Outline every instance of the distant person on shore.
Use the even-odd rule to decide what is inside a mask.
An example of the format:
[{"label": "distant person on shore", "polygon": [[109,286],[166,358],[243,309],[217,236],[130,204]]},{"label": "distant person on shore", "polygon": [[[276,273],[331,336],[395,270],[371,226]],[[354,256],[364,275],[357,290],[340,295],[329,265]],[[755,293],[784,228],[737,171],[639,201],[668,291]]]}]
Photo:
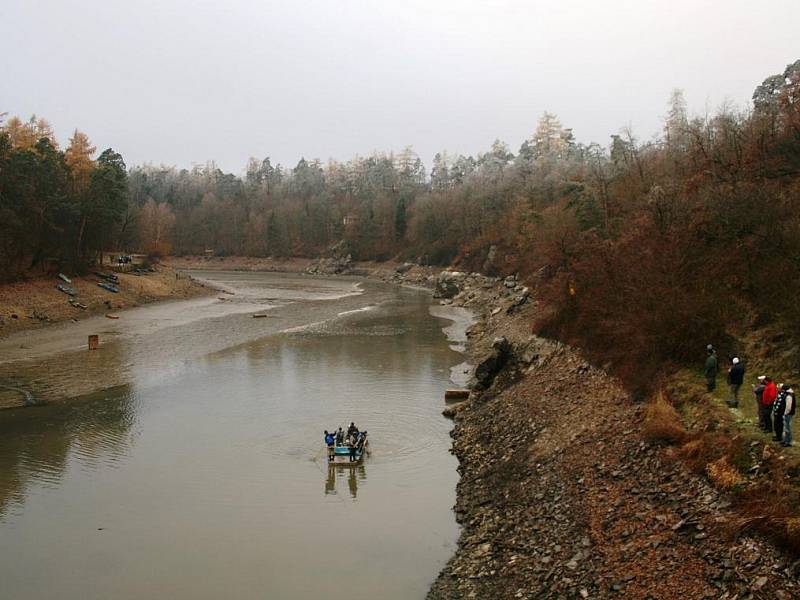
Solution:
[{"label": "distant person on shore", "polygon": [[733,408],[738,407],[739,395],[740,388],[743,383],[745,370],[738,357],[734,357],[732,360],[732,365],[728,372],[728,382],[731,393],[731,398],[726,402],[728,406]]},{"label": "distant person on shore", "polygon": [[756,405],[756,413],[758,416],[760,428],[763,430],[763,421],[762,417],[763,407],[763,393],[766,387],[765,381],[767,376],[763,375],[757,377],[758,384],[752,385],[753,393]]},{"label": "distant person on shore", "polygon": [[790,387],[788,384],[778,384],[779,391],[772,408],[773,426],[773,441],[783,443],[784,425],[785,421],[784,417],[786,412],[788,398],[787,398]]},{"label": "distant person on shore", "polygon": [[796,411],[796,403],[795,392],[790,384],[784,384],[776,402],[775,420],[776,430],[779,419],[783,429],[781,437],[776,434],[776,441],[780,441],[783,446],[791,448],[793,439],[792,432],[792,419]]},{"label": "distant person on shore", "polygon": [[772,408],[778,393],[777,386],[772,377],[766,376],[764,380],[765,387],[761,399],[761,404],[759,414],[761,427],[765,433],[771,433],[773,429],[772,424]]},{"label": "distant person on shore", "polygon": [[707,380],[707,390],[710,392],[714,391],[716,387],[716,380],[719,369],[719,366],[716,352],[711,344],[708,344],[707,349],[707,353],[708,355],[706,359],[704,372]]}]

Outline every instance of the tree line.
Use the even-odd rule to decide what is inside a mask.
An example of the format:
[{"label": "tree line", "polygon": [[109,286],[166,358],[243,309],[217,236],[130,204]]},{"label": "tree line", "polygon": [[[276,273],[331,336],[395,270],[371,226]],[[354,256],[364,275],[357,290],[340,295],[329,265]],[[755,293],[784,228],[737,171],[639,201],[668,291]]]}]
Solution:
[{"label": "tree line", "polygon": [[110,148],[94,158],[96,150],[86,135],[76,130],[62,151],[47,120],[33,116],[27,122],[13,116],[0,126],[0,280],[12,280],[39,269],[50,270],[70,265],[77,269],[84,268],[90,264],[98,251],[112,247],[126,227],[125,216],[128,204],[128,174],[122,157]]},{"label": "tree line", "polygon": [[[606,146],[580,143],[555,115],[547,112],[515,153],[499,139],[478,156],[436,154],[428,172],[412,149],[340,162],[301,159],[293,169],[271,164],[270,158],[250,161],[242,178],[224,173],[211,164],[191,170],[144,166],[130,172],[131,204],[152,215],[145,222],[161,222],[163,252],[268,255],[317,255],[343,239],[355,259],[395,259],[458,267],[498,275],[517,273],[531,280],[547,308],[537,328],[594,352],[600,364],[615,364],[618,373],[634,387],[647,385],[666,363],[688,361],[712,339],[724,346],[732,330],[752,323],[782,321],[791,335],[800,336],[800,280],[797,276],[800,253],[800,64],[799,60],[755,87],[751,106],[741,110],[727,103],[708,115],[690,116],[682,93],[676,90],[667,102],[660,136],[642,141],[628,128],[614,135]],[[144,244],[155,250],[155,236]]]},{"label": "tree line", "polygon": [[540,329],[595,350],[602,362],[616,363],[631,382],[647,380],[662,362],[688,359],[700,340],[721,340],[731,322],[780,318],[800,334],[797,269],[800,251],[800,69],[799,60],[755,87],[752,105],[744,110],[725,104],[712,114],[690,116],[680,90],[669,99],[660,136],[644,142],[628,129],[611,136],[608,145],[581,144],[556,116],[547,112],[515,153],[499,139],[477,156],[436,154],[428,171],[412,148],[339,162],[301,159],[293,168],[251,158],[242,176],[226,173],[211,163],[190,169],[145,165],[125,171],[121,157],[109,149],[94,161],[88,139],[77,131],[62,153],[45,121],[8,119],[0,135],[0,270],[7,278],[45,258],[84,262],[97,249],[141,250],[152,253],[276,256],[316,256],[343,240],[354,259],[395,259],[459,267],[498,275],[516,272],[536,283],[549,309]]}]

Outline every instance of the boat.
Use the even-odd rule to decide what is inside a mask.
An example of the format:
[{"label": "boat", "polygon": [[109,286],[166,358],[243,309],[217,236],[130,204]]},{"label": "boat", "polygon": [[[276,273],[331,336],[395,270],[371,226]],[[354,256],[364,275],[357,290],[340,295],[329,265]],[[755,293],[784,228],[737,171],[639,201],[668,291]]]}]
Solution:
[{"label": "boat", "polygon": [[113,319],[115,320],[120,318],[119,315],[116,315],[108,313],[104,316],[106,316],[106,318]]},{"label": "boat", "polygon": [[56,284],[56,289],[70,296],[75,296],[77,292],[72,288],[66,286],[62,284],[58,284],[57,286]]},{"label": "boat", "polygon": [[118,276],[114,274],[108,274],[100,272],[94,272],[95,275],[111,283],[118,284],[119,280]]},{"label": "boat", "polygon": [[355,460],[350,460],[351,447],[347,445],[335,445],[333,448],[333,456],[329,456],[329,465],[344,466],[354,466],[362,464],[365,456],[370,454],[369,440],[365,439],[362,447],[356,449]]},{"label": "boat", "polygon": [[100,287],[114,293],[118,293],[119,289],[116,287],[107,283],[101,282],[96,284]]},{"label": "boat", "polygon": [[71,297],[68,301],[70,305],[80,309],[84,310],[88,309],[86,305],[79,302],[78,302],[72,298]]},{"label": "boat", "polygon": [[72,283],[71,279],[64,274],[63,273],[59,273],[58,276],[60,279],[66,283],[70,284]]}]

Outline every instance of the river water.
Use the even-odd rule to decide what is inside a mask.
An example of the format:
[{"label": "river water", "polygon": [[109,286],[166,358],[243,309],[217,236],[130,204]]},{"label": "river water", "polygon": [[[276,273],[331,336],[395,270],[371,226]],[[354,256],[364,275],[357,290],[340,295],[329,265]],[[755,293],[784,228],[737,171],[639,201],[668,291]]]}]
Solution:
[{"label": "river water", "polygon": [[[432,314],[429,293],[365,281],[259,273],[192,273],[235,293],[126,310],[117,322],[99,317],[0,340],[0,383],[31,391],[35,399],[70,401],[0,411],[0,591],[3,598],[193,598],[421,598],[454,549],[458,532],[453,513],[457,461],[448,451],[450,422],[440,416],[452,368],[463,359],[442,331],[465,315]],[[323,450],[322,432],[352,421],[369,431],[373,453],[361,467],[329,470]],[[100,333],[100,350],[85,350],[86,333]]]}]

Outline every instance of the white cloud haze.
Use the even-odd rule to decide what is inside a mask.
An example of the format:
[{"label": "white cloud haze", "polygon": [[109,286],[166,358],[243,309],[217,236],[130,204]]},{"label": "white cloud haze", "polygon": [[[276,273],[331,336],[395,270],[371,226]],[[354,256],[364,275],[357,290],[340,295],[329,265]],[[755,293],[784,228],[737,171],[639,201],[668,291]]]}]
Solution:
[{"label": "white cloud haze", "polygon": [[0,10],[0,51],[3,79],[0,89],[0,110],[26,117],[34,113],[51,121],[62,143],[75,127],[87,132],[99,150],[112,145],[130,165],[152,162],[184,167],[214,159],[223,169],[241,173],[250,155],[293,167],[299,158],[343,159],[413,145],[428,167],[435,151],[474,154],[485,151],[498,136],[516,151],[545,109],[556,113],[580,141],[607,144],[610,135],[629,123],[642,139],[657,133],[672,88],[683,88],[692,113],[714,108],[727,98],[745,107],[756,84],[800,57],[800,2],[771,0],[761,2],[616,0],[607,2],[451,0],[391,2],[356,0],[307,0],[303,2],[166,0],[122,1],[10,0]]}]

